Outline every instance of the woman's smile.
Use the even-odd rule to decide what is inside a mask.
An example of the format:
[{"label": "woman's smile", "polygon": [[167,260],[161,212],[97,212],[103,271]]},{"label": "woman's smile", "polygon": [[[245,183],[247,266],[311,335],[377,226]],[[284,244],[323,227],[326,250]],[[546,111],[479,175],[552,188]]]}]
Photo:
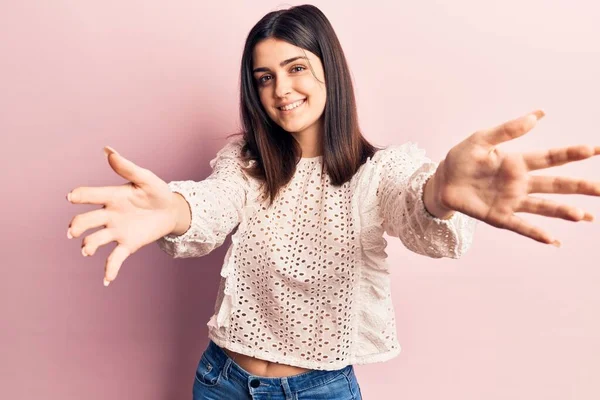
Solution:
[{"label": "woman's smile", "polygon": [[299,102],[296,102],[290,105],[286,106],[286,108],[290,107],[290,106],[294,108],[289,109],[285,109],[277,108],[280,114],[285,115],[283,116],[288,115],[295,112],[299,109],[302,108],[306,101],[306,99],[304,99]]}]

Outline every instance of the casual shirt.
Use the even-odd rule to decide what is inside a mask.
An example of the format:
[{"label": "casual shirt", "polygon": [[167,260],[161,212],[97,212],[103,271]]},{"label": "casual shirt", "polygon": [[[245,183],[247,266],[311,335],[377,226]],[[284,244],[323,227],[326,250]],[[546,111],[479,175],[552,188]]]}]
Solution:
[{"label": "casual shirt", "polygon": [[384,235],[400,240],[408,250],[433,258],[459,258],[470,247],[477,220],[458,212],[446,220],[435,218],[425,208],[423,201],[424,184],[438,167],[413,143],[389,146],[378,151],[364,163],[348,182],[336,187],[321,169],[323,156],[299,159],[293,178],[283,188],[273,204],[269,207],[258,180],[246,174],[242,168],[256,161],[243,162],[241,158],[242,138],[227,143],[210,162],[212,173],[203,181],[173,181],[168,184],[172,191],[180,193],[188,202],[191,212],[191,226],[182,236],[168,235],[156,241],[160,248],[175,258],[204,256],[222,244],[227,236],[235,229],[221,269],[221,280],[213,315],[207,323],[209,338],[221,347],[268,361],[317,370],[336,370],[351,364],[362,364],[385,361],[398,355],[401,349],[397,339],[394,309],[391,297],[390,270],[386,252],[387,241]]}]

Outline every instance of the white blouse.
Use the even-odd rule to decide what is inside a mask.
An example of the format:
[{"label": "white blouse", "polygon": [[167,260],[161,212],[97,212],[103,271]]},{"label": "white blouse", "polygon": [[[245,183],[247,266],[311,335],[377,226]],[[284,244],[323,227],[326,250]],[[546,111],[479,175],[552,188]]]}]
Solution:
[{"label": "white blouse", "polygon": [[401,349],[397,339],[395,322],[384,234],[399,238],[409,250],[434,258],[459,258],[470,247],[476,224],[475,219],[457,212],[449,220],[441,220],[428,213],[422,200],[424,182],[435,172],[437,165],[425,157],[425,152],[412,143],[381,149],[364,163],[350,181],[338,187],[333,187],[327,174],[321,174],[322,156],[300,159],[293,177],[270,208],[259,188],[259,182],[242,171],[241,166],[246,164],[240,159],[242,139],[226,143],[210,164],[214,171],[203,181],[174,181],[169,183],[170,190],[180,193],[191,206],[191,227],[180,236],[168,235],[156,241],[160,248],[175,258],[204,256],[222,244],[227,236],[237,226],[221,270],[221,281],[214,314],[207,323],[210,339],[220,346],[239,353],[269,361],[318,370],[336,370],[348,365],[386,361],[398,355]]}]

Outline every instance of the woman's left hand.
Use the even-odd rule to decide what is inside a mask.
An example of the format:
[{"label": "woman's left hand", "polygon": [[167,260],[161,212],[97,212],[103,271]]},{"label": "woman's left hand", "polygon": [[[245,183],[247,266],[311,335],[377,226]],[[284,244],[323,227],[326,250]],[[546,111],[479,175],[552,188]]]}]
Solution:
[{"label": "woman's left hand", "polygon": [[531,130],[545,114],[541,109],[488,130],[478,131],[451,149],[444,160],[439,165],[435,175],[437,192],[437,197],[442,207],[463,213],[498,228],[507,229],[546,244],[561,245],[552,235],[518,217],[515,213],[523,212],[575,221],[593,221],[593,215],[578,208],[529,195],[535,193],[581,194],[596,196],[600,196],[600,183],[575,178],[552,176],[532,176],[529,172],[589,158],[600,154],[600,147],[582,145],[527,153],[506,153],[495,146],[499,144],[522,136]]}]

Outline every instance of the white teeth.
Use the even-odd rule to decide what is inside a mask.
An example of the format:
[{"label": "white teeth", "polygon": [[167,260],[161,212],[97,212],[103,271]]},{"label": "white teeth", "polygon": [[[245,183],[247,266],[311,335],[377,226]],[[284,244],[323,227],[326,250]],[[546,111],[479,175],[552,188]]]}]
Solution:
[{"label": "white teeth", "polygon": [[303,103],[304,102],[304,98],[303,100],[298,101],[289,105],[283,107],[279,107],[280,110],[290,110],[297,107]]}]

